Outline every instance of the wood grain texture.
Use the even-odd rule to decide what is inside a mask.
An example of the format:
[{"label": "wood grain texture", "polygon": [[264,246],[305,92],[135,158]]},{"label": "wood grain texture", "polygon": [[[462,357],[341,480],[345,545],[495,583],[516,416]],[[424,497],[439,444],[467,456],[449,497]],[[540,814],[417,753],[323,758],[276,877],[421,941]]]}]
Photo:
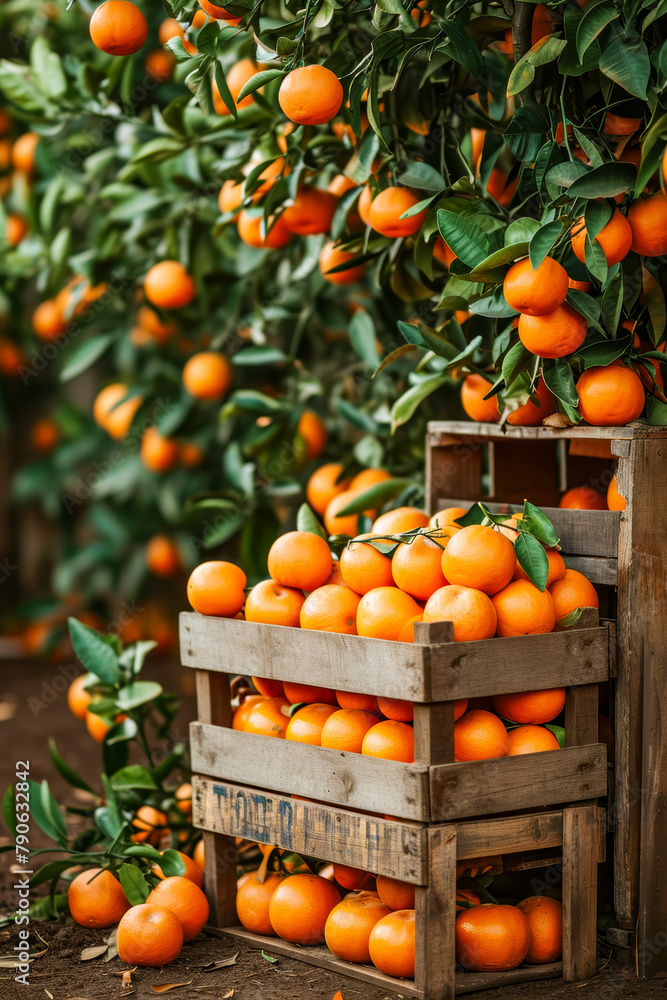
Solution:
[{"label": "wood grain texture", "polygon": [[518,756],[440,765],[430,768],[432,821],[436,822],[469,816],[478,816],[589,799],[605,795],[607,787],[606,747],[603,743]]},{"label": "wood grain texture", "polygon": [[667,437],[667,429],[663,427],[654,427],[636,422],[624,426],[598,427],[583,424],[564,428],[556,428],[540,426],[519,426],[479,423],[468,421],[430,421],[427,426],[427,446],[437,446],[442,436],[446,439],[450,439],[454,436],[461,436],[473,438],[488,438],[501,440],[507,438],[545,440],[583,438],[595,438],[612,440],[637,439],[647,438],[658,439]]},{"label": "wood grain texture", "polygon": [[407,764],[247,733],[199,723],[192,723],[190,729],[192,770],[196,773],[220,778],[233,783],[255,785],[261,776],[262,784],[268,789],[289,794],[295,789],[305,797],[358,809],[426,822],[429,817],[428,769],[424,766]]},{"label": "wood grain texture", "polygon": [[454,762],[454,723],[455,701],[426,704],[414,704],[414,752],[415,762],[427,765]]},{"label": "wood grain texture", "polygon": [[592,684],[569,688],[566,695],[564,726],[567,747],[580,746],[597,743],[598,739],[598,695],[599,689],[597,684]]},{"label": "wood grain texture", "polygon": [[461,821],[456,824],[457,838],[457,855],[461,859],[501,854],[509,850],[515,853],[559,847],[563,842],[563,811],[559,809],[542,812],[483,820]]},{"label": "wood grain texture", "polygon": [[276,845],[291,851],[331,862],[341,863],[415,884],[427,884],[427,828],[419,824],[392,822],[358,813],[347,812],[318,803],[311,803],[195,775],[193,782],[193,821],[198,828],[216,833],[236,836],[259,843]]},{"label": "wood grain texture", "polygon": [[475,499],[479,497],[483,462],[484,442],[479,439],[463,441],[458,437],[443,435],[439,438],[438,447],[427,447],[426,464],[426,479],[427,501],[431,515],[441,508],[436,506],[437,497],[445,491],[453,492],[458,495]]},{"label": "wood grain texture", "polygon": [[566,567],[577,571],[583,574],[595,585],[617,586],[618,564],[616,558],[591,556],[573,555],[564,554],[563,557]]},{"label": "wood grain texture", "polygon": [[595,975],[597,948],[597,867],[599,856],[599,811],[594,804],[565,807],[563,814],[563,861],[562,865],[563,921],[563,973],[565,981],[575,981]]},{"label": "wood grain texture", "polygon": [[435,1000],[454,1000],[455,990],[455,950],[457,838],[455,826],[433,826],[428,829],[428,886],[417,888],[415,902],[416,933],[415,952],[415,985]]},{"label": "wood grain texture", "polygon": [[236,922],[237,918],[236,910],[237,854],[234,836],[223,836],[214,832],[205,831],[203,835],[205,860],[205,891],[209,906],[211,923],[219,927],[223,927]]},{"label": "wood grain texture", "polygon": [[489,496],[505,502],[522,504],[526,498],[539,497],[541,506],[557,506],[559,501],[559,489],[558,440],[548,441],[507,437],[503,439],[491,440],[489,444],[490,465],[490,481]]}]

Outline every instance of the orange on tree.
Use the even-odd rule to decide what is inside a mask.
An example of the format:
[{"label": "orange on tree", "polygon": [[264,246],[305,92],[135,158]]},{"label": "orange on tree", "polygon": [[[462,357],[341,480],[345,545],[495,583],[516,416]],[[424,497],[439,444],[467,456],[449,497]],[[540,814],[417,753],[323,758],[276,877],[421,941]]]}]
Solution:
[{"label": "orange on tree", "polygon": [[93,928],[107,928],[116,924],[131,905],[127,899],[119,881],[110,870],[97,867],[83,871],[74,878],[68,889],[68,905],[71,916],[81,926]]},{"label": "orange on tree", "polygon": [[138,325],[160,344],[166,343],[176,334],[178,329],[177,324],[172,321],[164,323],[153,309],[145,305],[140,307],[137,314],[137,319]]},{"label": "orange on tree", "polygon": [[603,130],[604,134],[611,136],[618,137],[631,135],[641,127],[643,118],[631,117],[617,114],[611,111],[607,111],[605,115]]},{"label": "orange on tree", "polygon": [[194,279],[180,262],[172,260],[164,260],[151,267],[144,278],[144,293],[151,303],[159,308],[169,310],[183,308],[192,302],[196,295],[196,285]]},{"label": "orange on tree", "polygon": [[348,866],[338,863],[333,864],[334,879],[340,887],[351,891],[361,889],[365,890],[374,888],[375,880],[371,874],[361,869]]},{"label": "orange on tree", "polygon": [[171,79],[176,63],[176,57],[172,52],[162,49],[158,49],[152,51],[147,54],[144,65],[148,76],[160,83],[163,83]]},{"label": "orange on tree", "polygon": [[414,507],[405,506],[385,512],[374,521],[371,532],[376,535],[384,535],[397,534],[428,526],[428,516],[422,511]]},{"label": "orange on tree", "polygon": [[122,714],[117,716],[114,722],[108,722],[101,716],[87,709],[84,718],[88,732],[93,739],[97,742],[102,743],[106,740],[106,736],[114,726],[124,720],[126,716]]},{"label": "orange on tree", "polygon": [[555,581],[549,589],[554,602],[556,614],[556,621],[559,623],[573,611],[579,608],[590,607],[599,608],[599,598],[593,585],[581,572],[567,568],[562,578]]},{"label": "orange on tree", "polygon": [[343,550],[340,557],[340,567],[344,584],[358,594],[363,595],[375,588],[392,586],[394,582],[392,571],[392,560],[380,551],[376,547],[365,540],[373,537],[375,533],[371,532],[356,536]]},{"label": "orange on tree", "polygon": [[160,881],[147,898],[146,902],[150,905],[161,905],[172,911],[180,922],[183,929],[183,938],[185,942],[192,940],[198,935],[204,926],[209,916],[209,904],[201,888],[189,879],[181,876],[173,876]]},{"label": "orange on tree", "polygon": [[456,960],[468,970],[487,972],[514,969],[523,962],[528,952],[531,940],[530,926],[527,917],[516,906],[483,904],[460,912],[455,925],[456,949]]},{"label": "orange on tree", "polygon": [[230,562],[214,560],[200,564],[192,571],[187,584],[187,598],[193,609],[201,614],[232,618],[242,609],[245,598],[244,588],[247,584],[247,577],[239,567]]},{"label": "orange on tree", "polygon": [[269,873],[262,884],[258,879],[255,873],[250,873],[248,877],[238,889],[236,896],[236,909],[239,920],[246,929],[252,933],[265,936],[272,936],[276,935],[269,918],[269,908],[272,896],[277,888],[286,876],[281,873]]},{"label": "orange on tree", "polygon": [[644,409],[645,393],[641,379],[633,370],[622,364],[613,364],[605,366],[597,366],[586,369],[579,378],[576,384],[579,401],[578,408],[584,420],[590,424],[600,426],[618,426],[626,424],[638,418]]},{"label": "orange on tree", "polygon": [[7,244],[12,247],[17,246],[25,237],[29,230],[28,222],[25,216],[14,213],[8,213],[6,222],[5,237]]},{"label": "orange on tree", "polygon": [[562,711],[565,705],[566,689],[564,687],[531,692],[513,693],[495,696],[492,700],[494,712],[512,722],[523,725],[541,725],[555,719]]},{"label": "orange on tree", "polygon": [[325,510],[323,518],[325,527],[330,536],[341,534],[355,537],[357,533],[359,514],[340,515],[339,513],[359,496],[359,492],[349,489],[333,496]]},{"label": "orange on tree", "polygon": [[305,531],[292,531],[278,537],[269,550],[268,559],[268,570],[272,579],[278,584],[307,591],[313,591],[325,584],[331,575],[333,563],[330,549],[327,543],[321,536]]},{"label": "orange on tree", "polygon": [[304,945],[323,943],[325,926],[330,912],[341,900],[340,892],[332,882],[313,874],[296,874],[284,879],[276,889],[271,899],[269,907],[269,916],[272,927],[277,935],[288,942]]},{"label": "orange on tree", "polygon": [[32,317],[32,326],[35,333],[41,340],[49,341],[55,339],[64,332],[66,325],[62,312],[55,300],[47,299],[40,303],[35,310]]},{"label": "orange on tree", "polygon": [[319,268],[324,279],[333,284],[344,285],[355,283],[361,280],[364,274],[364,267],[363,263],[339,270],[333,270],[354,260],[357,255],[343,250],[334,242],[327,242],[322,249],[319,258]]},{"label": "orange on tree", "polygon": [[236,26],[241,23],[241,18],[229,12],[222,6],[212,3],[211,0],[199,0],[200,5],[207,14],[209,14],[212,18],[226,21],[231,26]]},{"label": "orange on tree", "polygon": [[455,722],[454,729],[455,760],[462,761],[488,759],[507,756],[509,751],[508,733],[500,718],[490,712],[479,709],[473,709],[466,712],[460,719]]},{"label": "orange on tree", "polygon": [[413,235],[420,230],[425,220],[427,213],[425,209],[407,218],[401,217],[407,212],[418,204],[421,199],[411,189],[403,187],[388,187],[378,193],[371,203],[369,214],[370,224],[372,228],[382,235],[392,238],[401,238]]},{"label": "orange on tree", "polygon": [[616,475],[615,473],[609,484],[607,492],[607,505],[609,510],[625,510],[627,505],[625,499],[620,493],[618,489]]},{"label": "orange on tree", "polygon": [[167,817],[165,813],[148,804],[139,808],[131,823],[132,827],[135,831],[130,838],[135,843],[149,843],[154,846],[159,843],[163,835],[167,830]]},{"label": "orange on tree", "polygon": [[182,378],[185,389],[194,397],[201,400],[221,399],[228,391],[231,385],[233,377],[232,366],[224,356],[214,351],[204,351],[191,356],[184,366]]},{"label": "orange on tree", "polygon": [[377,723],[365,734],[362,746],[362,754],[370,756],[410,763],[414,763],[414,731],[412,726],[404,722],[387,719]]},{"label": "orange on tree", "polygon": [[171,38],[178,37],[180,38],[185,49],[188,54],[194,56],[197,52],[196,46],[186,38],[184,30],[175,18],[167,17],[162,21],[158,30],[158,37],[160,44],[164,46]]},{"label": "orange on tree", "polygon": [[401,630],[409,618],[419,614],[421,610],[413,598],[396,587],[379,587],[367,592],[360,600],[357,613],[357,630],[359,635],[392,640],[397,640]]},{"label": "orange on tree", "polygon": [[305,705],[295,713],[289,721],[285,734],[285,739],[317,746],[321,745],[322,728],[329,717],[337,711],[337,707],[329,704],[319,703]]},{"label": "orange on tree", "polygon": [[239,237],[248,245],[256,248],[269,249],[275,249],[285,246],[291,238],[292,234],[283,221],[282,217],[272,219],[268,225],[264,227],[263,213],[257,210],[243,209],[239,214],[237,222]]},{"label": "orange on tree", "polygon": [[556,624],[556,614],[553,599],[548,590],[542,591],[526,578],[512,581],[500,591],[493,595],[491,599],[496,611],[497,619],[496,635],[503,637],[551,632]]},{"label": "orange on tree", "polygon": [[339,958],[353,963],[368,964],[371,960],[369,945],[370,934],[377,922],[391,912],[381,901],[377,893],[364,890],[353,891],[332,909],[327,919],[325,927],[325,941],[330,951]]},{"label": "orange on tree", "polygon": [[652,195],[641,197],[632,202],[628,210],[627,218],[631,228],[633,237],[631,249],[638,254],[649,257],[663,256],[667,251],[667,197],[661,190]]},{"label": "orange on tree", "polygon": [[386,470],[381,468],[366,468],[355,475],[350,482],[350,489],[353,491],[364,492],[372,487],[388,480],[392,478],[390,473]]},{"label": "orange on tree", "polygon": [[191,783],[184,781],[176,790],[174,794],[178,810],[187,816],[192,816],[192,796],[193,792]]},{"label": "orange on tree", "polygon": [[442,554],[442,570],[449,583],[479,590],[490,596],[503,589],[512,579],[516,562],[516,558],[512,544],[503,534],[488,526],[472,524],[463,528],[452,536]]},{"label": "orange on tree", "polygon": [[145,903],[134,906],[124,915],[119,924],[117,932],[117,948],[120,959],[126,964],[159,968],[174,961],[181,952],[184,938],[182,926],[177,916],[167,906]]},{"label": "orange on tree", "polygon": [[137,52],[145,43],[148,33],[148,24],[142,11],[130,0],[107,0],[95,9],[90,21],[90,36],[95,46],[105,53],[116,56],[125,56]]},{"label": "orange on tree", "polygon": [[467,416],[471,419],[479,422],[488,423],[498,422],[500,418],[497,396],[492,396],[487,399],[483,398],[492,390],[492,383],[483,376],[478,374],[469,374],[462,383],[460,393],[461,404]]},{"label": "orange on tree", "polygon": [[329,191],[319,189],[305,184],[297,193],[292,204],[285,208],[282,218],[286,226],[294,233],[301,235],[313,235],[329,233],[338,202],[338,198]]},{"label": "orange on tree", "polygon": [[247,595],[245,607],[245,616],[247,621],[295,627],[300,627],[300,614],[305,598],[303,592],[299,589],[286,587],[276,583],[272,580],[259,582]]},{"label": "orange on tree", "polygon": [[559,502],[559,508],[566,509],[603,510],[607,509],[607,504],[605,496],[594,487],[589,485],[583,485],[568,489],[563,495]]},{"label": "orange on tree", "polygon": [[531,934],[531,940],[529,948],[523,961],[529,964],[545,964],[557,961],[562,953],[562,906],[561,902],[550,897],[535,895],[527,898],[518,903],[516,908],[522,912],[527,919]]},{"label": "orange on tree", "polygon": [[146,563],[148,568],[154,575],[162,577],[170,577],[178,573],[181,567],[181,562],[178,550],[172,540],[167,535],[157,535],[151,538],[146,548]]},{"label": "orange on tree", "polygon": [[556,412],[556,404],[554,396],[547,387],[541,375],[535,387],[535,393],[539,401],[534,402],[532,398],[508,414],[507,422],[514,426],[535,426],[541,424],[545,418]]},{"label": "orange on tree", "polygon": [[588,325],[586,319],[566,302],[551,313],[538,316],[523,314],[519,316],[518,331],[520,340],[529,351],[544,358],[560,358],[577,350],[585,339]]},{"label": "orange on tree", "polygon": [[352,635],[357,635],[356,617],[360,596],[348,587],[334,584],[328,584],[311,591],[301,608],[300,619],[301,628]]},{"label": "orange on tree", "polygon": [[[234,64],[226,73],[226,83],[238,110],[243,109],[256,103],[253,94],[247,95],[239,102],[237,97],[243,88],[254,76],[265,68],[262,64],[258,64],[248,58],[243,58]],[[214,76],[213,80],[212,93],[214,108],[217,114],[224,116],[232,113],[221,96]]]},{"label": "orange on tree", "polygon": [[433,245],[433,256],[448,269],[457,257],[446,242],[442,237],[438,236]]},{"label": "orange on tree", "polygon": [[36,133],[31,131],[27,131],[17,138],[11,149],[11,162],[15,170],[29,177],[34,173],[36,164],[36,150],[41,137]]},{"label": "orange on tree", "polygon": [[391,562],[391,569],[395,585],[418,600],[428,600],[435,591],[447,585],[441,566],[443,547],[450,538],[444,537],[430,538],[424,535],[415,537],[410,543],[402,543],[395,549]]},{"label": "orange on tree", "polygon": [[415,905],[415,887],[411,884],[397,879],[382,875],[377,875],[376,886],[377,892],[382,902],[392,911],[408,909],[413,909]]},{"label": "orange on tree", "polygon": [[542,726],[534,725],[524,725],[508,730],[509,750],[508,756],[519,755],[561,749],[556,737],[551,731]]},{"label": "orange on tree", "polygon": [[297,432],[304,441],[306,445],[306,457],[307,461],[311,461],[319,457],[326,448],[328,440],[327,430],[325,425],[318,415],[311,410],[304,410],[301,415],[297,427]]},{"label": "orange on tree", "polygon": [[361,753],[364,738],[366,734],[378,721],[376,716],[367,711],[356,709],[340,709],[335,712],[325,721],[321,735],[321,746],[328,748],[351,753]]},{"label": "orange on tree", "polygon": [[222,213],[235,212],[243,203],[245,199],[244,188],[244,181],[239,182],[229,179],[224,182],[220,190],[218,197],[218,205]]},{"label": "orange on tree", "polygon": [[140,448],[141,461],[147,469],[158,474],[162,474],[170,470],[178,463],[180,452],[178,444],[175,440],[162,435],[155,425],[147,428],[142,436]]},{"label": "orange on tree", "polygon": [[[565,575],[566,567],[563,558],[556,549],[548,549],[546,552],[548,560],[548,573],[546,585],[548,587],[556,580],[561,578]],[[513,577],[513,580],[529,580],[525,571],[517,561]]]},{"label": "orange on tree", "polygon": [[533,269],[529,257],[515,262],[508,270],[503,283],[504,295],[511,308],[521,313],[537,316],[554,312],[565,300],[568,292],[568,276],[564,267],[548,255],[540,264],[537,269]]},{"label": "orange on tree", "polygon": [[479,589],[457,585],[447,585],[434,593],[429,599],[425,607],[423,620],[427,622],[444,621],[452,621],[455,641],[470,641],[491,638],[496,634],[497,618],[495,608],[489,596]]},{"label": "orange on tree", "polygon": [[366,184],[362,189],[357,206],[358,213],[363,223],[367,226],[372,228],[370,213],[371,208],[374,197],[370,184]]},{"label": "orange on tree", "polygon": [[255,702],[245,721],[244,731],[249,733],[276,738],[284,738],[289,722],[289,704],[285,698],[275,697],[277,698],[267,698],[260,702]]},{"label": "orange on tree", "polygon": [[327,190],[339,198],[348,191],[357,187],[357,184],[350,178],[343,174],[338,174],[328,183]]},{"label": "orange on tree", "polygon": [[[608,267],[625,259],[632,246],[633,236],[631,226],[627,219],[619,210],[615,209],[610,220],[594,238],[598,242],[604,253]],[[585,246],[587,231],[583,217],[574,222],[572,241],[572,249],[579,260],[585,263]]]},{"label": "orange on tree", "polygon": [[88,707],[92,699],[92,695],[86,690],[84,685],[93,681],[88,674],[83,674],[78,677],[69,685],[67,693],[67,704],[72,714],[81,721],[85,720]]},{"label": "orange on tree", "polygon": [[[204,883],[204,875],[202,870],[193,858],[179,851],[178,853],[185,866],[185,871],[182,878],[188,879],[201,889],[203,889]],[[155,862],[151,868],[151,872],[161,880],[166,878],[159,863]]]},{"label": "orange on tree", "polygon": [[309,504],[317,514],[323,515],[328,505],[333,498],[350,487],[350,478],[342,478],[343,466],[339,463],[328,463],[321,466],[311,474],[306,487],[306,498]]},{"label": "orange on tree", "polygon": [[378,921],[372,929],[369,940],[369,950],[372,962],[384,974],[402,978],[413,978],[415,967],[415,909],[402,909],[391,913]]},{"label": "orange on tree", "polygon": [[330,121],[339,113],[343,100],[343,89],[339,79],[331,70],[321,65],[314,64],[294,69],[285,76],[280,87],[278,98],[283,113],[293,122],[300,125],[319,125]]}]

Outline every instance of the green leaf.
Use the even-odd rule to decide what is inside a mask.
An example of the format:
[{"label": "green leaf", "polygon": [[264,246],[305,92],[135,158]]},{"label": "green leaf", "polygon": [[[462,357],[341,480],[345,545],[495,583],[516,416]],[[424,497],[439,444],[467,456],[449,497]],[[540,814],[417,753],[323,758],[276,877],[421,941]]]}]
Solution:
[{"label": "green leaf", "polygon": [[548,109],[542,105],[520,106],[514,113],[504,132],[505,142],[517,159],[523,162],[533,162],[537,155],[551,126],[551,117]]},{"label": "green leaf", "polygon": [[490,249],[489,240],[483,230],[463,216],[443,209],[437,211],[437,223],[440,234],[460,260],[474,268],[488,257]]},{"label": "green leaf", "polygon": [[114,334],[104,334],[92,338],[74,347],[60,373],[58,380],[62,383],[68,382],[91,367],[106,351],[115,339]]},{"label": "green leaf", "polygon": [[549,547],[554,547],[559,543],[559,539],[551,522],[544,512],[538,507],[526,500],[524,504],[522,526],[526,527],[532,535],[545,545]]},{"label": "green leaf", "polygon": [[145,767],[141,765],[130,765],[118,771],[110,777],[110,783],[114,791],[121,791],[132,790],[133,788],[155,790],[157,786],[149,770]]},{"label": "green leaf", "polygon": [[606,31],[602,46],[602,52],[599,63],[600,71],[629,93],[641,99],[646,100],[651,67],[648,49],[645,42],[641,39],[631,41],[616,22],[613,22]]},{"label": "green leaf", "polygon": [[177,850],[171,849],[166,849],[160,858],[159,865],[163,873],[166,877],[183,876],[185,872],[185,863]]},{"label": "green leaf", "polygon": [[555,735],[560,748],[564,748],[566,745],[566,733],[564,728],[560,726],[548,723],[544,726]]},{"label": "green leaf", "polygon": [[545,590],[548,577],[549,565],[547,554],[542,544],[533,535],[521,532],[514,543],[515,554],[520,565],[534,585],[541,591]]},{"label": "green leaf", "polygon": [[273,80],[282,77],[286,74],[283,69],[268,69],[260,72],[254,75],[243,87],[239,93],[237,99],[237,104],[247,96],[255,92]]},{"label": "green leaf", "polygon": [[59,754],[56,747],[55,740],[51,737],[49,740],[49,750],[52,761],[54,765],[63,778],[72,786],[88,792],[94,795],[95,793],[91,787],[74,769],[67,764]]},{"label": "green leaf", "polygon": [[[510,386],[517,376],[528,368],[532,364],[534,356],[526,349],[520,340],[507,351],[502,363],[502,377],[506,386]],[[489,382],[489,392],[492,387],[492,382]]]},{"label": "green leaf", "polygon": [[46,780],[41,785],[29,779],[29,787],[30,813],[35,822],[44,833],[61,846],[66,846],[66,829],[64,820],[57,803],[50,792]]},{"label": "green leaf", "polygon": [[45,883],[59,878],[67,869],[72,867],[72,859],[69,857],[50,862],[42,866],[30,879],[30,884],[31,888],[36,888]]},{"label": "green leaf", "polygon": [[648,396],[646,406],[646,414],[648,422],[653,426],[667,426],[667,404],[653,396]]},{"label": "green leaf", "polygon": [[659,104],[655,110],[651,123],[642,137],[641,147],[642,151],[642,157],[635,184],[634,196],[638,198],[658,168],[664,153],[665,145],[667,138],[667,112],[663,112]]},{"label": "green leaf", "polygon": [[413,415],[421,403],[430,395],[448,382],[450,377],[441,375],[436,375],[425,378],[405,392],[394,404],[391,411],[391,425],[393,433],[397,427],[406,423]]},{"label": "green leaf", "polygon": [[602,339],[586,343],[573,354],[573,358],[581,362],[584,369],[608,365],[628,352],[631,342],[631,336],[612,340]]},{"label": "green leaf", "polygon": [[328,536],[309,504],[303,503],[300,507],[297,513],[296,527],[298,531],[308,532],[320,536],[326,540]]},{"label": "green leaf", "polygon": [[134,156],[131,161],[133,163],[140,163],[150,161],[160,161],[171,158],[184,150],[184,146],[181,140],[176,139],[165,136],[160,136],[141,145],[140,149]]},{"label": "green leaf", "polygon": [[559,219],[546,224],[539,229],[532,238],[529,247],[529,257],[531,266],[535,271],[549,254],[555,242],[561,234],[563,230],[563,224]]},{"label": "green leaf", "polygon": [[578,397],[571,365],[563,358],[554,360],[550,365],[544,364],[542,374],[546,386],[556,397],[572,406],[578,406]]},{"label": "green leaf", "polygon": [[402,185],[436,193],[444,189],[446,185],[443,177],[435,168],[424,162],[414,161],[409,161],[405,169],[401,173],[399,178]]},{"label": "green leaf", "polygon": [[356,496],[340,511],[338,516],[345,516],[362,513],[368,510],[380,509],[388,502],[396,498],[411,485],[411,480],[400,478],[391,478],[375,485]]},{"label": "green leaf", "polygon": [[448,41],[435,46],[437,51],[449,56],[461,65],[476,79],[483,78],[485,71],[485,65],[481,54],[471,37],[465,29],[459,22],[452,19],[439,18],[438,27],[447,37]]},{"label": "green leaf", "polygon": [[585,174],[574,181],[568,188],[568,198],[609,198],[633,189],[635,184],[636,170],[635,165],[617,162],[609,162],[590,170]]},{"label": "green leaf", "polygon": [[39,89],[49,100],[58,98],[63,96],[67,89],[67,81],[61,59],[50,47],[45,36],[38,34],[34,39],[30,47],[30,64]]},{"label": "green leaf", "polygon": [[376,330],[374,321],[366,310],[360,309],[354,314],[349,327],[350,341],[354,349],[361,359],[370,367],[375,369],[378,363],[376,344]]},{"label": "green leaf", "polygon": [[121,688],[116,699],[118,707],[125,712],[152,701],[163,693],[163,688],[159,683],[152,681],[137,681],[125,687]]},{"label": "green leaf", "polygon": [[96,675],[106,684],[115,685],[120,679],[118,664],[118,658],[109,641],[101,636],[91,628],[71,616],[68,620],[70,638],[74,651],[85,668]]},{"label": "green leaf", "polygon": [[620,8],[610,0],[600,0],[600,2],[587,4],[584,10],[576,31],[576,43],[578,56],[582,58],[587,49],[609,23],[620,16]]},{"label": "green leaf", "polygon": [[152,886],[147,881],[139,869],[135,866],[131,864],[123,863],[119,871],[119,876],[120,882],[126,897],[133,906],[145,903],[148,896],[152,890]]}]

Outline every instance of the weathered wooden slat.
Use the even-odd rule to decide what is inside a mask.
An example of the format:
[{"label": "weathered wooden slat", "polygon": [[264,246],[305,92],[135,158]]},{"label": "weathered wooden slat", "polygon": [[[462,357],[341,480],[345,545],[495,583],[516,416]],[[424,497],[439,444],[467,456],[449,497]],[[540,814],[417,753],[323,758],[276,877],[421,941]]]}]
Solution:
[{"label": "weathered wooden slat", "polygon": [[597,807],[592,803],[578,806],[566,807],[563,812],[563,852],[562,875],[563,909],[563,974],[566,981],[575,981],[593,976],[596,970],[597,926],[597,868],[599,852],[599,816]]},{"label": "weathered wooden slat", "polygon": [[582,746],[597,743],[598,739],[598,697],[599,689],[597,683],[570,688],[567,692],[564,723],[566,742],[566,746]]},{"label": "weathered wooden slat", "polygon": [[574,555],[563,554],[563,557],[566,567],[577,571],[583,574],[595,585],[617,586],[618,565],[617,558]]},{"label": "weathered wooden slat", "polygon": [[431,821],[447,821],[464,816],[480,816],[518,809],[526,809],[566,802],[573,802],[605,795],[607,788],[607,771],[606,748],[602,743],[589,746],[577,747],[511,757],[438,765],[431,768]]},{"label": "weathered wooden slat", "polygon": [[346,812],[318,803],[311,803],[195,775],[193,782],[193,821],[197,827],[211,832],[235,836],[255,842],[278,845],[288,850],[327,861],[344,864],[418,885],[427,884],[427,828],[419,824],[393,822],[359,813]]},{"label": "weathered wooden slat", "polygon": [[562,809],[484,820],[458,822],[456,826],[457,834],[457,856],[462,859],[501,854],[509,849],[514,853],[558,847],[563,843],[563,830]]},{"label": "weathered wooden slat", "polygon": [[454,1000],[455,986],[456,861],[457,857],[456,827],[452,826],[431,826],[428,830],[428,878],[426,887],[417,887],[415,902],[416,916],[415,965],[415,985],[426,993],[441,1000]]},{"label": "weathered wooden slat", "polygon": [[305,797],[326,802],[334,802],[343,806],[420,821],[429,820],[428,767],[408,764],[349,753],[192,722],[190,729],[192,772],[215,777],[224,777],[225,781],[254,786],[260,780],[266,788],[289,794],[294,790]]},{"label": "weathered wooden slat", "polygon": [[667,437],[667,429],[663,427],[655,427],[644,424],[634,423],[622,426],[598,427],[583,424],[564,428],[558,428],[539,426],[519,426],[479,423],[468,421],[432,421],[427,425],[428,444],[437,446],[441,436],[448,438],[459,435],[473,438],[478,437],[502,440],[506,438],[547,440],[581,438],[594,438],[614,440]]}]

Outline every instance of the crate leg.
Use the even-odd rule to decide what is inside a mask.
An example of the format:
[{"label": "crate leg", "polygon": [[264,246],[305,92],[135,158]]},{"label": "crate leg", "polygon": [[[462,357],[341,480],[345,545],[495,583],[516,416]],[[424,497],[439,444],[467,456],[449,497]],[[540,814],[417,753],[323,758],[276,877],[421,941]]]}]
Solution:
[{"label": "crate leg", "polygon": [[456,828],[452,826],[434,826],[428,830],[428,885],[416,889],[416,930],[415,981],[417,988],[424,991],[424,1000],[454,1000],[455,990],[455,945],[454,940],[456,912]]},{"label": "crate leg", "polygon": [[563,901],[563,973],[565,981],[577,981],[594,975],[596,971],[597,931],[597,870],[600,847],[600,812],[593,803],[567,807],[563,811],[563,854],[562,877]]},{"label": "crate leg", "polygon": [[598,743],[598,684],[593,684],[567,689],[564,724],[566,739],[566,746],[584,746]]},{"label": "crate leg", "polygon": [[415,762],[429,766],[454,762],[454,710],[455,702],[437,702],[425,704],[414,703],[414,718]]}]

